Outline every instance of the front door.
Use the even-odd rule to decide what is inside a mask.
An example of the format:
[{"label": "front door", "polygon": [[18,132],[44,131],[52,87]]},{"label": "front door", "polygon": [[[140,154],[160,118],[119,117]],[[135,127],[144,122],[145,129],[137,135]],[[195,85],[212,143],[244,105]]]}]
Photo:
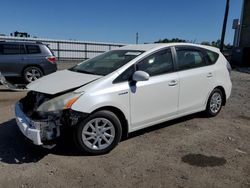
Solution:
[{"label": "front door", "polygon": [[179,84],[178,74],[174,72],[174,68],[172,54],[170,49],[166,49],[155,53],[147,57],[143,60],[136,64],[136,70],[146,71],[150,76],[149,81],[140,81],[136,83],[131,84],[130,91],[130,102],[131,124],[132,130],[135,130],[152,125],[152,124],[159,123],[171,117],[176,115],[177,111],[178,102]]}]

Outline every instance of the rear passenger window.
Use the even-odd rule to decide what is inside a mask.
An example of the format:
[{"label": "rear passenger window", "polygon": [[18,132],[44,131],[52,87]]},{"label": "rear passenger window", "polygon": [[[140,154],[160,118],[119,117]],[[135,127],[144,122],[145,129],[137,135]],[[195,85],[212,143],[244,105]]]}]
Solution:
[{"label": "rear passenger window", "polygon": [[18,44],[3,44],[2,47],[2,54],[14,54],[12,55],[16,54],[20,54],[20,45]]},{"label": "rear passenger window", "polygon": [[25,50],[24,45],[20,45],[20,52],[21,54],[25,54]]},{"label": "rear passenger window", "polygon": [[219,55],[219,54],[215,52],[208,50],[206,50],[207,56],[210,64],[212,64],[216,63],[217,59],[218,61]]},{"label": "rear passenger window", "polygon": [[137,70],[139,70],[147,72],[150,76],[154,76],[171,72],[173,72],[174,69],[173,64],[172,55],[170,50],[164,50],[162,51],[154,53],[156,54],[151,55],[143,60],[137,64]]},{"label": "rear passenger window", "polygon": [[3,46],[4,45],[0,44],[0,54],[3,54]]},{"label": "rear passenger window", "polygon": [[40,53],[40,49],[38,45],[26,45],[27,50],[28,54],[35,54]]},{"label": "rear passenger window", "polygon": [[177,49],[176,52],[177,52],[178,62],[179,70],[184,70],[198,67],[205,66],[206,64],[206,62],[204,58],[202,53],[198,50],[194,49]]}]

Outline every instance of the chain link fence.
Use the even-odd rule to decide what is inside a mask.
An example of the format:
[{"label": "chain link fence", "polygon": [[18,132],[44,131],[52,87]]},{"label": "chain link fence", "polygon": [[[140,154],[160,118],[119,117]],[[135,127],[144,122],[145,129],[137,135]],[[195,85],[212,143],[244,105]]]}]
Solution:
[{"label": "chain link fence", "polygon": [[88,59],[96,56],[102,53],[125,45],[125,44],[116,43],[112,43],[92,42],[87,41],[65,40],[56,40],[52,39],[36,38],[10,37],[12,36],[0,36],[0,40],[11,41],[34,41],[41,42],[48,45],[51,50],[52,50],[59,61],[64,60],[62,61],[72,60],[79,61]]}]

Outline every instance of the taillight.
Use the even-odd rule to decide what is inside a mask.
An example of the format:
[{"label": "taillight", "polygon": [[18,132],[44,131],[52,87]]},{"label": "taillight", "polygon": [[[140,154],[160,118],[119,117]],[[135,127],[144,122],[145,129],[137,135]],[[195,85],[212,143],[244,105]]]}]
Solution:
[{"label": "taillight", "polygon": [[47,60],[52,63],[56,63],[56,57],[54,56],[49,56],[45,58],[47,59]]}]

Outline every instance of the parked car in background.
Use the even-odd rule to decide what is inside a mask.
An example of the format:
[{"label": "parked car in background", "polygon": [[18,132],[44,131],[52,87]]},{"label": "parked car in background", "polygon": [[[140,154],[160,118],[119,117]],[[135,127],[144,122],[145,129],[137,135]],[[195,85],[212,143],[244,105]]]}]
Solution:
[{"label": "parked car in background", "polygon": [[23,78],[24,81],[28,83],[32,82],[45,75],[55,72],[57,69],[56,58],[51,50],[44,44],[37,42],[27,42],[21,41],[17,42],[11,41],[0,41],[0,73],[7,78]]},{"label": "parked car in background", "polygon": [[122,137],[134,131],[166,121],[197,112],[203,111],[209,116],[216,116],[229,97],[231,92],[230,67],[227,61],[218,48],[184,43],[171,43],[169,44],[150,44],[126,46],[108,52],[79,64],[68,70],[59,71],[44,77],[28,85],[28,95],[15,104],[16,122],[23,134],[37,145],[42,145],[60,136],[63,130],[67,128],[73,129],[73,137],[79,149],[92,154],[102,154],[110,151],[116,146]]}]

